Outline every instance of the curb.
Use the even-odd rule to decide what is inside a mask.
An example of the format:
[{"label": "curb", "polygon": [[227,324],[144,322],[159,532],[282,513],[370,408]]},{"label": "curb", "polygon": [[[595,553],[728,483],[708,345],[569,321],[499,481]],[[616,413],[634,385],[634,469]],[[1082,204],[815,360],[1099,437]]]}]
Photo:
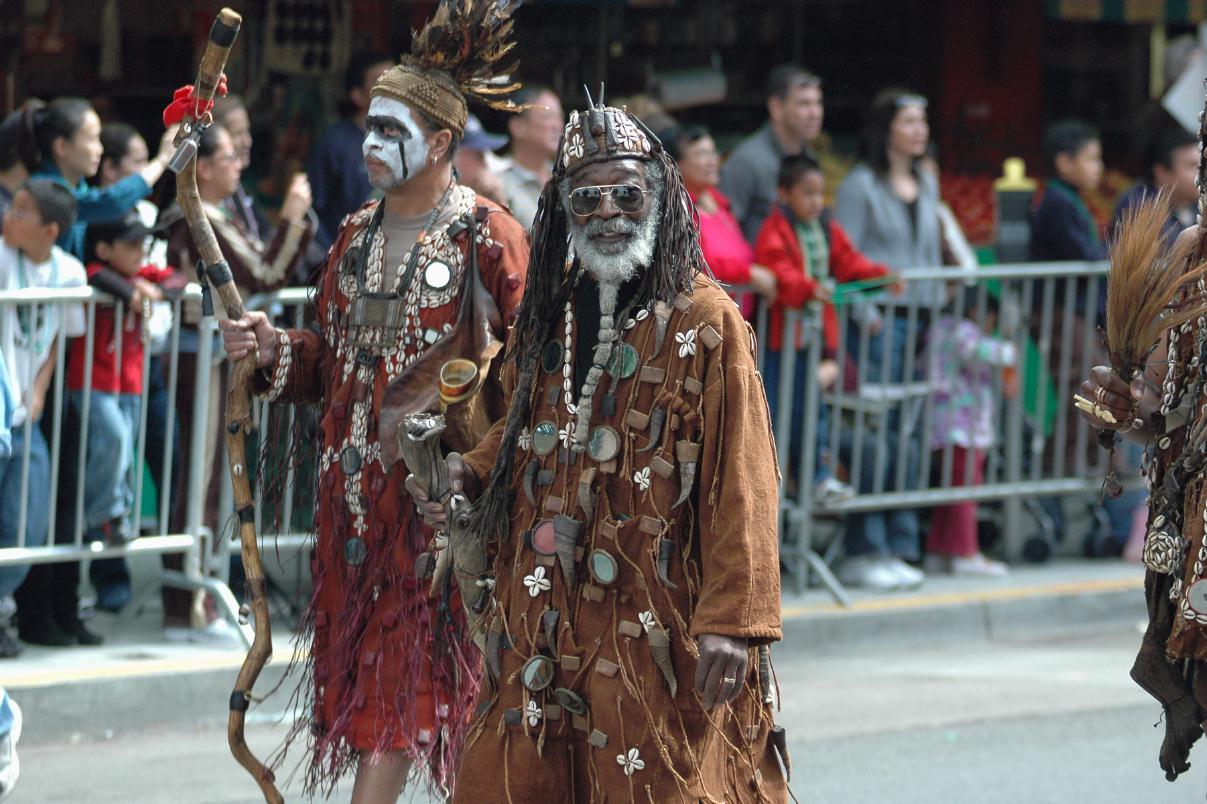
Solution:
[{"label": "curb", "polygon": [[834,605],[784,607],[784,645],[815,656],[867,652],[978,641],[1020,641],[1052,638],[1121,627],[1130,627],[1147,620],[1142,578],[1118,579],[1004,588],[960,593],[879,598],[858,601],[846,609]]}]

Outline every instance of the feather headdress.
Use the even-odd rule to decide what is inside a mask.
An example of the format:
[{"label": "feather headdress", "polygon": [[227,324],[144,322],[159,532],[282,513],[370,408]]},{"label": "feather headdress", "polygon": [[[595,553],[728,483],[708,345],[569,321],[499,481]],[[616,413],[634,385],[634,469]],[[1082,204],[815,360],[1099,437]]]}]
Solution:
[{"label": "feather headdress", "polygon": [[1166,331],[1182,325],[1207,312],[1204,297],[1195,285],[1207,270],[1199,253],[1197,237],[1182,237],[1172,246],[1162,232],[1170,213],[1170,197],[1164,190],[1154,198],[1146,199],[1126,212],[1111,250],[1111,268],[1108,284],[1105,339],[1112,367],[1118,375],[1129,380],[1143,368],[1148,357]]},{"label": "feather headdress", "polygon": [[413,33],[412,52],[402,57],[400,64],[383,74],[371,94],[391,97],[414,106],[437,123],[459,133],[465,129],[468,113],[466,98],[472,97],[495,109],[517,111],[521,109],[505,98],[522,86],[511,77],[518,66],[518,60],[505,61],[515,46],[512,36],[514,23],[512,16],[523,0],[441,0],[434,15],[420,31]]}]

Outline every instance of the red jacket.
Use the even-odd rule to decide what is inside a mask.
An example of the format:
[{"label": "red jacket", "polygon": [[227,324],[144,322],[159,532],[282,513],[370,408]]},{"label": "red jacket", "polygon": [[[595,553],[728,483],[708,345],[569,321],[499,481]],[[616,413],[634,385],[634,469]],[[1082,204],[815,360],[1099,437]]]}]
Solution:
[{"label": "red jacket", "polygon": [[[818,283],[806,273],[801,248],[795,229],[777,204],[762,226],[755,246],[755,262],[772,270],[777,276],[777,295],[771,309],[767,344],[769,350],[780,351],[783,339],[784,308],[800,308],[815,297]],[[853,246],[844,230],[832,217],[829,221],[830,232],[828,273],[838,284],[881,277],[891,272],[887,266],[869,260]],[[826,350],[834,354],[838,345],[838,320],[833,304],[824,305],[823,326]],[[796,349],[804,345],[799,331],[796,338]]]},{"label": "red jacket", "polygon": [[[110,304],[98,304],[95,311],[92,368],[92,390],[109,393],[136,394],[142,393],[144,346],[142,339],[142,310],[131,310],[128,303],[124,307],[125,311],[119,374],[117,355],[117,335],[115,325],[115,307]],[[70,348],[70,360],[68,370],[68,387],[72,390],[83,390],[87,362],[86,337],[73,338]],[[177,275],[172,269],[147,265],[140,269],[137,276],[160,285]],[[90,281],[106,266],[97,263],[87,265],[87,273]]]},{"label": "red jacket", "polygon": [[[745,285],[750,282],[750,270],[754,257],[753,248],[745,239],[740,226],[733,216],[729,201],[718,189],[712,188],[705,191],[710,193],[717,206],[716,214],[707,215],[699,208],[697,195],[691,196],[699,217],[699,239],[703,256],[715,279],[724,284]],[[753,293],[744,293],[737,297],[744,317],[749,318],[755,307]]]}]

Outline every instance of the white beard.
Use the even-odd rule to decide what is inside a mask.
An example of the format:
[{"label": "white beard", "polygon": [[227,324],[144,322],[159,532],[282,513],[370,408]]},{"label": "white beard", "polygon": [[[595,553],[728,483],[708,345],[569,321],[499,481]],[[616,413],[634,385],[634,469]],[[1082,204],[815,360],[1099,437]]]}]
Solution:
[{"label": "white beard", "polygon": [[[577,257],[585,268],[600,285],[612,284],[617,286],[635,277],[640,270],[646,268],[651,264],[657,241],[658,227],[661,221],[661,202],[656,197],[645,218],[636,223],[620,215],[607,221],[593,219],[586,224],[577,224],[572,217],[569,224],[571,244]],[[615,253],[609,251],[617,246],[610,244],[601,249],[600,244],[590,236],[594,234],[621,232],[631,234],[631,238],[620,246],[622,250]]]}]

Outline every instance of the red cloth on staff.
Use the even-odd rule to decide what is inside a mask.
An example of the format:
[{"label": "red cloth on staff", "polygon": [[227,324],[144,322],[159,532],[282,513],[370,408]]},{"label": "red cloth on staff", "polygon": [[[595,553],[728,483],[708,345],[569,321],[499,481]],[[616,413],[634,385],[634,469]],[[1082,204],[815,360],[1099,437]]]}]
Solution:
[{"label": "red cloth on staff", "polygon": [[[194,85],[186,85],[175,90],[172,102],[163,111],[162,118],[166,129],[181,122],[187,114],[197,121],[213,110],[214,103],[212,99],[204,102],[196,95]],[[220,78],[215,94],[224,97],[228,94],[227,78],[224,73]]]}]

